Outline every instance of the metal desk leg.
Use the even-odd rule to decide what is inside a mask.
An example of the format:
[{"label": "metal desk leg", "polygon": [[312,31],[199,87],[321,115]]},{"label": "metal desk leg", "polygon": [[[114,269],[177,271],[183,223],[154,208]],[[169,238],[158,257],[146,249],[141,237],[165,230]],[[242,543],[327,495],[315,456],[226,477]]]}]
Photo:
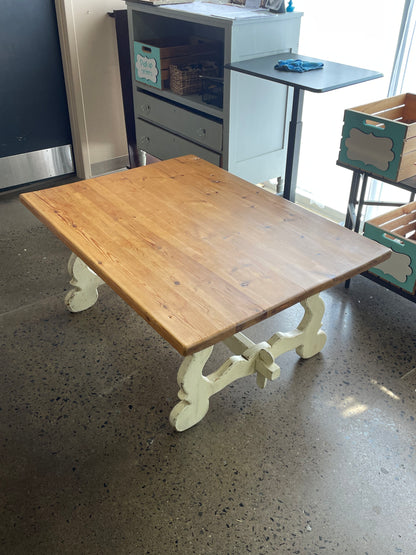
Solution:
[{"label": "metal desk leg", "polygon": [[361,175],[360,171],[354,170],[350,190],[348,202],[347,212],[345,222],[345,227],[348,229],[353,229],[355,225],[356,217],[356,207],[358,200],[358,194]]},{"label": "metal desk leg", "polygon": [[[349,229],[354,229],[355,232],[359,232],[361,221],[362,210],[365,200],[366,191],[367,187],[368,175],[357,170],[354,170],[351,185],[346,219],[345,222],[345,226]],[[349,289],[350,282],[349,278],[345,283],[345,288]],[[360,195],[358,200],[358,193],[360,186],[361,177],[363,178],[362,181]]]},{"label": "metal desk leg", "polygon": [[360,229],[362,210],[365,200],[368,178],[368,174],[364,173],[363,176],[361,188],[360,196],[358,204],[355,224],[354,229],[354,231],[358,233]]},{"label": "metal desk leg", "polygon": [[302,115],[304,95],[304,89],[294,88],[293,102],[292,109],[291,121],[289,125],[288,148],[287,150],[286,169],[283,197],[293,202],[295,201],[295,196],[300,149],[302,126]]}]

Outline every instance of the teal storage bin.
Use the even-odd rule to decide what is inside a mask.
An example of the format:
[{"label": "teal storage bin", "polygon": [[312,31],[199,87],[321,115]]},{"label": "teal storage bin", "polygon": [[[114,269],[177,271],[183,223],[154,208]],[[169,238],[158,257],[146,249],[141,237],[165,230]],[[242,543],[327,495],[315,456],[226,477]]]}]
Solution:
[{"label": "teal storage bin", "polygon": [[172,38],[147,40],[142,42],[138,41],[134,41],[134,68],[136,81],[160,89],[165,89],[169,88],[170,71],[170,65],[177,64],[199,63],[206,59],[217,59],[219,55],[219,46],[218,42],[206,40],[199,37],[192,36],[186,39],[179,38]]},{"label": "teal storage bin", "polygon": [[154,46],[150,44],[134,41],[134,59],[135,75],[136,81],[161,89],[162,89],[161,64],[160,51],[160,47]]},{"label": "teal storage bin", "polygon": [[339,157],[339,162],[352,168],[356,168],[395,182],[399,182],[416,175],[416,95],[410,94],[403,94],[354,108],[345,110]]},{"label": "teal storage bin", "polygon": [[368,221],[364,224],[364,235],[390,248],[392,252],[391,258],[377,266],[370,269],[369,272],[401,289],[411,294],[416,295],[416,202],[412,202],[388,213]]}]

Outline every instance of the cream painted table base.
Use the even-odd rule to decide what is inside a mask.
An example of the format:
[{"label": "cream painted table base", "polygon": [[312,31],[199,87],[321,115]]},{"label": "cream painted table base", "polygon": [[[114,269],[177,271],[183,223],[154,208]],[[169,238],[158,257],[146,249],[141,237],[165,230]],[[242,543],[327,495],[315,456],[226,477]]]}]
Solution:
[{"label": "cream painted table base", "polygon": [[[326,341],[326,334],[320,329],[324,312],[324,303],[318,294],[300,302],[304,310],[304,316],[296,329],[288,333],[277,332],[269,340],[256,344],[240,332],[222,341],[234,354],[214,372],[207,376],[203,376],[203,369],[213,350],[212,346],[185,357],[179,369],[177,379],[180,389],[178,395],[180,401],[171,411],[170,422],[177,431],[184,431],[201,421],[209,410],[209,398],[237,379],[257,373],[257,386],[264,388],[269,380],[273,380],[280,376],[280,367],[274,362],[277,357],[293,349],[302,358],[310,358],[321,351]],[[81,260],[72,253],[68,263],[68,268],[71,278],[70,284],[75,287],[69,291],[65,299],[65,303],[71,312],[79,312],[87,309],[94,305],[98,298],[98,287],[106,283]]]}]

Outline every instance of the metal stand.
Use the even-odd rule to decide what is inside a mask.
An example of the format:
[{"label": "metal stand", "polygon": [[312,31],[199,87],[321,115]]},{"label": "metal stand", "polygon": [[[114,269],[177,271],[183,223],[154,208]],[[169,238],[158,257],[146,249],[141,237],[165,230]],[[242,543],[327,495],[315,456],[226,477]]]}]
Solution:
[{"label": "metal stand", "polygon": [[302,116],[304,97],[304,90],[296,87],[294,87],[291,121],[289,125],[289,130],[285,177],[283,197],[293,202],[295,201],[295,197],[298,169],[300,153],[300,149],[302,129]]},{"label": "metal stand", "polygon": [[[409,202],[413,202],[416,194],[416,176],[400,182],[394,182],[364,171],[337,162],[337,165],[344,167],[353,171],[345,223],[345,227],[359,233],[361,232],[362,212],[364,206],[382,206],[395,207],[402,206],[403,203],[398,203],[366,200],[367,186],[369,177],[396,187],[406,190],[411,193]],[[365,271],[364,276],[415,302],[415,297],[396,287]],[[345,284],[345,288],[349,288],[350,280],[346,280]]]},{"label": "metal stand", "polygon": [[390,181],[370,173],[361,170],[346,166],[338,162],[337,164],[353,171],[345,223],[345,227],[352,229],[356,232],[361,232],[362,214],[363,206],[375,206],[398,207],[404,203],[376,201],[366,200],[367,186],[369,177],[400,188],[410,192],[410,203],[415,199],[416,189],[416,176],[401,182],[396,182]]}]

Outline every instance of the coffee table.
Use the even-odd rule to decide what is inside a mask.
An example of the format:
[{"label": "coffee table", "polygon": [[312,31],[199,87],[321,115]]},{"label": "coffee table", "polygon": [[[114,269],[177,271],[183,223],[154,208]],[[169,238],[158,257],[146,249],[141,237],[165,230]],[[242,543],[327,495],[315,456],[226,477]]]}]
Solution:
[{"label": "coffee table", "polygon": [[[271,194],[192,155],[62,186],[20,195],[21,201],[72,250],[69,265],[72,289],[66,296],[66,306],[76,313],[91,307],[97,300],[99,286],[105,282],[184,357],[178,373],[179,402],[171,411],[170,422],[179,431],[187,429],[201,420],[208,411],[210,397],[235,380],[255,373],[260,387],[279,376],[280,369],[274,360],[283,353],[295,349],[300,357],[309,358],[322,350],[327,337],[321,329],[324,306],[320,292],[389,258],[390,249],[307,211],[284,199]],[[303,305],[304,315],[296,330],[286,333],[278,332],[267,340],[256,344],[243,334],[243,330],[297,303]],[[203,368],[215,344],[223,340],[233,354],[221,367],[208,376],[203,375]]]}]

